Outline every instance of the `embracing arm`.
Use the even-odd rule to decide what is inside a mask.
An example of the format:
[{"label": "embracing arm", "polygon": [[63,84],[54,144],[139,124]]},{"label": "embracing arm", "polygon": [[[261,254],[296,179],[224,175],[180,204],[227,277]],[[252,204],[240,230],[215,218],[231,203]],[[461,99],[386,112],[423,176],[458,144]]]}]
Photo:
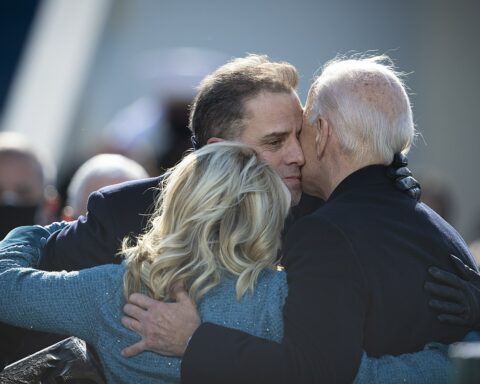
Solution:
[{"label": "embracing arm", "polygon": [[440,384],[445,384],[450,383],[450,378],[452,375],[453,367],[448,357],[448,345],[444,345],[433,343],[426,347],[423,351],[395,356],[384,356],[377,358],[369,358],[364,352],[361,362],[354,384],[396,383],[396,382],[416,384],[427,384],[431,383]]},{"label": "embracing arm", "polygon": [[55,233],[49,238],[42,255],[40,268],[46,270],[78,270],[104,264],[119,263],[122,259],[115,256],[120,248],[123,238],[131,234],[137,235],[142,232],[148,220],[148,214],[152,209],[160,178],[151,178],[151,179],[137,180],[103,188],[90,196],[88,202],[88,214],[81,217],[62,230]]},{"label": "embracing arm", "polygon": [[[303,220],[305,226],[296,225],[288,251],[296,253],[288,268],[289,289],[284,311],[284,340],[279,343],[256,337],[243,332],[204,322],[195,330],[195,312],[187,302],[161,303],[150,300],[147,304],[136,303],[135,311],[131,305],[125,306],[126,317],[122,320],[123,324],[141,334],[143,342],[129,349],[127,354],[132,355],[142,350],[151,350],[165,354],[182,354],[189,336],[179,340],[175,339],[187,322],[180,317],[180,321],[170,322],[168,318],[174,318],[182,312],[187,313],[193,334],[186,349],[182,363],[182,382],[187,383],[207,382],[212,383],[272,383],[349,382],[353,381],[362,357],[362,328],[364,314],[362,290],[352,273],[351,249],[338,232],[322,222],[309,223]],[[319,258],[319,243],[330,247],[327,257]],[[169,346],[183,346],[172,350]],[[168,323],[176,323],[169,328]],[[330,297],[333,291],[336,296]]]},{"label": "embracing arm", "polygon": [[4,294],[0,295],[0,320],[15,325],[26,328],[63,334],[72,334],[89,341],[95,338],[97,327],[92,319],[98,311],[95,296],[106,290],[102,285],[102,279],[91,270],[79,272],[45,272],[34,269],[38,264],[41,250],[25,243],[34,244],[36,240],[45,236],[46,232],[44,228],[37,226],[32,227],[19,227],[9,233],[4,241],[0,243],[0,291]]},{"label": "embracing arm", "polygon": [[[388,382],[393,383],[399,382],[400,383],[406,382],[414,384],[427,384],[434,383],[436,384],[449,383],[449,378],[453,371],[453,367],[448,357],[447,346],[440,346],[436,347],[430,347],[418,352],[409,354],[404,354],[397,356],[384,356],[377,358],[368,357],[365,352],[363,353],[359,369],[353,381],[354,384],[380,384]],[[242,347],[241,341],[243,337],[248,337],[241,332],[209,324],[204,324],[204,336],[210,332],[211,337],[226,337],[226,340],[236,340],[232,338],[234,333],[238,333],[238,337],[239,343],[238,348]],[[209,363],[210,358],[209,354],[213,351],[217,344],[209,340],[198,340],[195,342],[209,342],[209,351],[203,355],[195,356],[201,358],[206,358],[199,363]],[[189,382],[200,382],[202,381],[189,376]],[[215,377],[214,382],[221,382],[221,377]],[[265,377],[263,382],[272,382],[269,377]],[[209,373],[206,371],[202,373],[206,377]],[[298,380],[297,382],[307,382]],[[241,378],[238,382],[242,382]]]},{"label": "embracing arm", "polygon": [[[385,356],[378,358],[369,358],[361,349],[361,342],[358,348],[361,359],[357,366],[353,359],[349,360],[343,351],[348,349],[352,336],[342,338],[334,323],[328,328],[340,342],[336,345],[334,340],[329,341],[325,335],[319,337],[313,321],[309,324],[311,332],[299,333],[307,328],[300,323],[312,313],[319,325],[321,316],[327,316],[331,319],[340,319],[328,309],[335,304],[322,301],[298,291],[297,303],[292,303],[289,311],[285,310],[286,330],[298,320],[299,328],[298,334],[286,335],[285,341],[281,344],[254,337],[243,332],[204,322],[194,333],[197,326],[194,321],[196,315],[195,308],[187,302],[181,300],[177,303],[164,303],[139,295],[133,295],[131,301],[135,306],[128,303],[125,310],[127,315],[121,322],[141,335],[142,341],[127,349],[131,356],[145,349],[164,354],[183,354],[188,337],[193,333],[182,364],[182,380],[187,383],[206,382],[264,382],[298,382],[302,383],[317,382],[323,377],[328,377],[325,382],[354,382],[358,384],[367,383],[401,382],[405,379],[412,383],[443,383],[451,367],[448,363],[446,349],[433,349],[397,356]],[[311,272],[312,262],[296,258],[290,267],[294,269],[294,278],[303,276],[302,283],[320,276],[317,272]],[[317,376],[313,376],[321,366],[314,366],[316,356],[312,347],[316,345],[320,354],[325,347],[324,357],[325,361],[337,352],[337,368],[322,372]],[[338,321],[339,329],[355,322],[345,315],[345,323]],[[351,378],[342,377],[340,369],[346,369],[350,367],[352,371]],[[329,268],[329,278],[333,279],[342,271]],[[333,296],[332,300],[338,299],[340,295],[348,297],[346,293],[341,292]],[[300,276],[295,276],[295,268],[303,271]],[[301,315],[299,320],[294,319],[295,314]],[[315,246],[306,242],[305,247]],[[289,300],[293,296],[290,289]],[[312,354],[306,353],[310,347]],[[335,238],[331,232],[328,237]],[[308,239],[299,239],[302,243]],[[338,366],[345,363],[345,368]],[[292,375],[284,380],[285,375]],[[330,292],[325,288],[324,294]],[[175,323],[176,327],[168,326]],[[302,265],[295,265],[296,261]],[[300,287],[294,287],[301,291]]]},{"label": "embracing arm", "polygon": [[44,270],[53,271],[62,270],[73,271],[91,267],[102,264],[113,263],[119,242],[115,237],[115,223],[111,221],[112,217],[109,213],[108,203],[103,199],[103,195],[99,192],[95,192],[89,199],[88,204],[89,213],[85,216],[80,216],[77,220],[72,222],[66,227],[54,233],[49,237],[43,252],[39,267]]},{"label": "embracing arm", "polygon": [[286,250],[289,291],[284,310],[284,339],[281,344],[257,338],[241,332],[206,323],[202,324],[194,334],[185,353],[182,365],[182,379],[183,383],[210,382],[229,382],[274,383],[349,382],[353,381],[362,357],[363,327],[365,304],[363,283],[355,271],[356,266],[348,243],[336,229],[321,220],[306,218],[296,224],[287,237]]}]

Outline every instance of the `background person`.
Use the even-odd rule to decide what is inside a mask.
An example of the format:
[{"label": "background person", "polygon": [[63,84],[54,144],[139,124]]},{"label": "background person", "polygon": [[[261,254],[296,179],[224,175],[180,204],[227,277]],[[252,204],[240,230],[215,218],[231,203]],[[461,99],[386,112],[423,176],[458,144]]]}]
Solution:
[{"label": "background person", "polygon": [[[13,228],[24,225],[45,224],[58,219],[59,201],[55,185],[55,171],[49,162],[34,151],[27,138],[18,133],[10,132],[0,132],[0,241]],[[59,340],[58,336],[21,330],[0,323],[0,370],[7,363],[15,361],[54,343]]]},{"label": "background person", "polygon": [[59,203],[55,187],[55,173],[50,163],[48,163],[34,151],[25,137],[20,134],[11,132],[1,132],[0,137],[0,240],[12,229],[20,225],[43,224],[56,220]]},{"label": "background person", "polygon": [[74,220],[80,216],[87,214],[87,204],[89,196],[92,192],[96,191],[103,187],[129,181],[147,178],[149,176],[146,170],[137,162],[119,154],[101,154],[93,157],[88,160],[83,164],[79,168],[74,174],[67,190],[67,204],[64,208],[63,213],[63,219],[69,221]]}]

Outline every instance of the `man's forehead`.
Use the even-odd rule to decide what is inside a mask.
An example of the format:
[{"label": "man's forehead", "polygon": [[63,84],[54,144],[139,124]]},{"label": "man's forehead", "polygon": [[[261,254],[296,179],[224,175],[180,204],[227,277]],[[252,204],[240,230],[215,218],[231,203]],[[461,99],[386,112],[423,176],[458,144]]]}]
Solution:
[{"label": "man's forehead", "polygon": [[288,91],[282,92],[276,92],[265,90],[258,93],[254,96],[244,100],[245,112],[250,115],[255,113],[259,106],[266,108],[268,108],[262,111],[267,113],[269,109],[277,107],[280,104],[284,106],[289,105],[293,108],[302,108],[302,106],[298,95],[295,90]]},{"label": "man's forehead", "polygon": [[298,98],[296,94],[284,93],[273,94],[272,92],[267,94],[260,95],[248,101],[245,110],[245,121],[247,126],[254,126],[261,131],[261,135],[266,135],[281,132],[290,132],[293,128],[300,129],[303,110]]}]

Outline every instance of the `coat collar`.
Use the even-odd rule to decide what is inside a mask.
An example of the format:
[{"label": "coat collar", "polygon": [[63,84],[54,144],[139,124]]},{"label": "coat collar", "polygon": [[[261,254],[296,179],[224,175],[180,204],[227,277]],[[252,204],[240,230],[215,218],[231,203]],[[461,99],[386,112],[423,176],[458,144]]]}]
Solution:
[{"label": "coat collar", "polygon": [[354,172],[348,176],[338,185],[329,198],[328,201],[330,201],[356,188],[376,185],[380,185],[391,184],[391,182],[388,178],[386,173],[387,167],[383,165],[371,165],[360,169]]}]

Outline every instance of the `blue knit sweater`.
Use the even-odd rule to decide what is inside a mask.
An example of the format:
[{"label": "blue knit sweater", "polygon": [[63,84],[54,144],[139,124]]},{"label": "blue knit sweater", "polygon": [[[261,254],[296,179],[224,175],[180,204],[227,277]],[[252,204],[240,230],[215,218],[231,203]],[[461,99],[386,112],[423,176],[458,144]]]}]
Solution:
[{"label": "blue knit sweater", "polygon": [[[76,272],[47,272],[36,270],[40,255],[40,239],[49,235],[43,227],[23,227],[13,230],[0,244],[0,321],[32,329],[78,336],[94,347],[102,363],[107,381],[111,383],[171,383],[180,381],[180,359],[148,352],[144,352],[132,358],[123,358],[120,353],[122,349],[138,341],[139,336],[122,326],[120,320],[125,302],[123,294],[123,283],[124,265],[105,265]],[[202,320],[241,330],[257,336],[280,342],[283,336],[282,309],[287,292],[286,273],[265,270],[260,275],[254,293],[247,293],[239,303],[236,299],[235,278],[226,274],[220,283],[206,294],[197,304]],[[372,359],[364,356],[355,383],[446,383],[450,366],[444,349],[431,349],[416,353],[394,357],[388,356],[378,359]]]}]

